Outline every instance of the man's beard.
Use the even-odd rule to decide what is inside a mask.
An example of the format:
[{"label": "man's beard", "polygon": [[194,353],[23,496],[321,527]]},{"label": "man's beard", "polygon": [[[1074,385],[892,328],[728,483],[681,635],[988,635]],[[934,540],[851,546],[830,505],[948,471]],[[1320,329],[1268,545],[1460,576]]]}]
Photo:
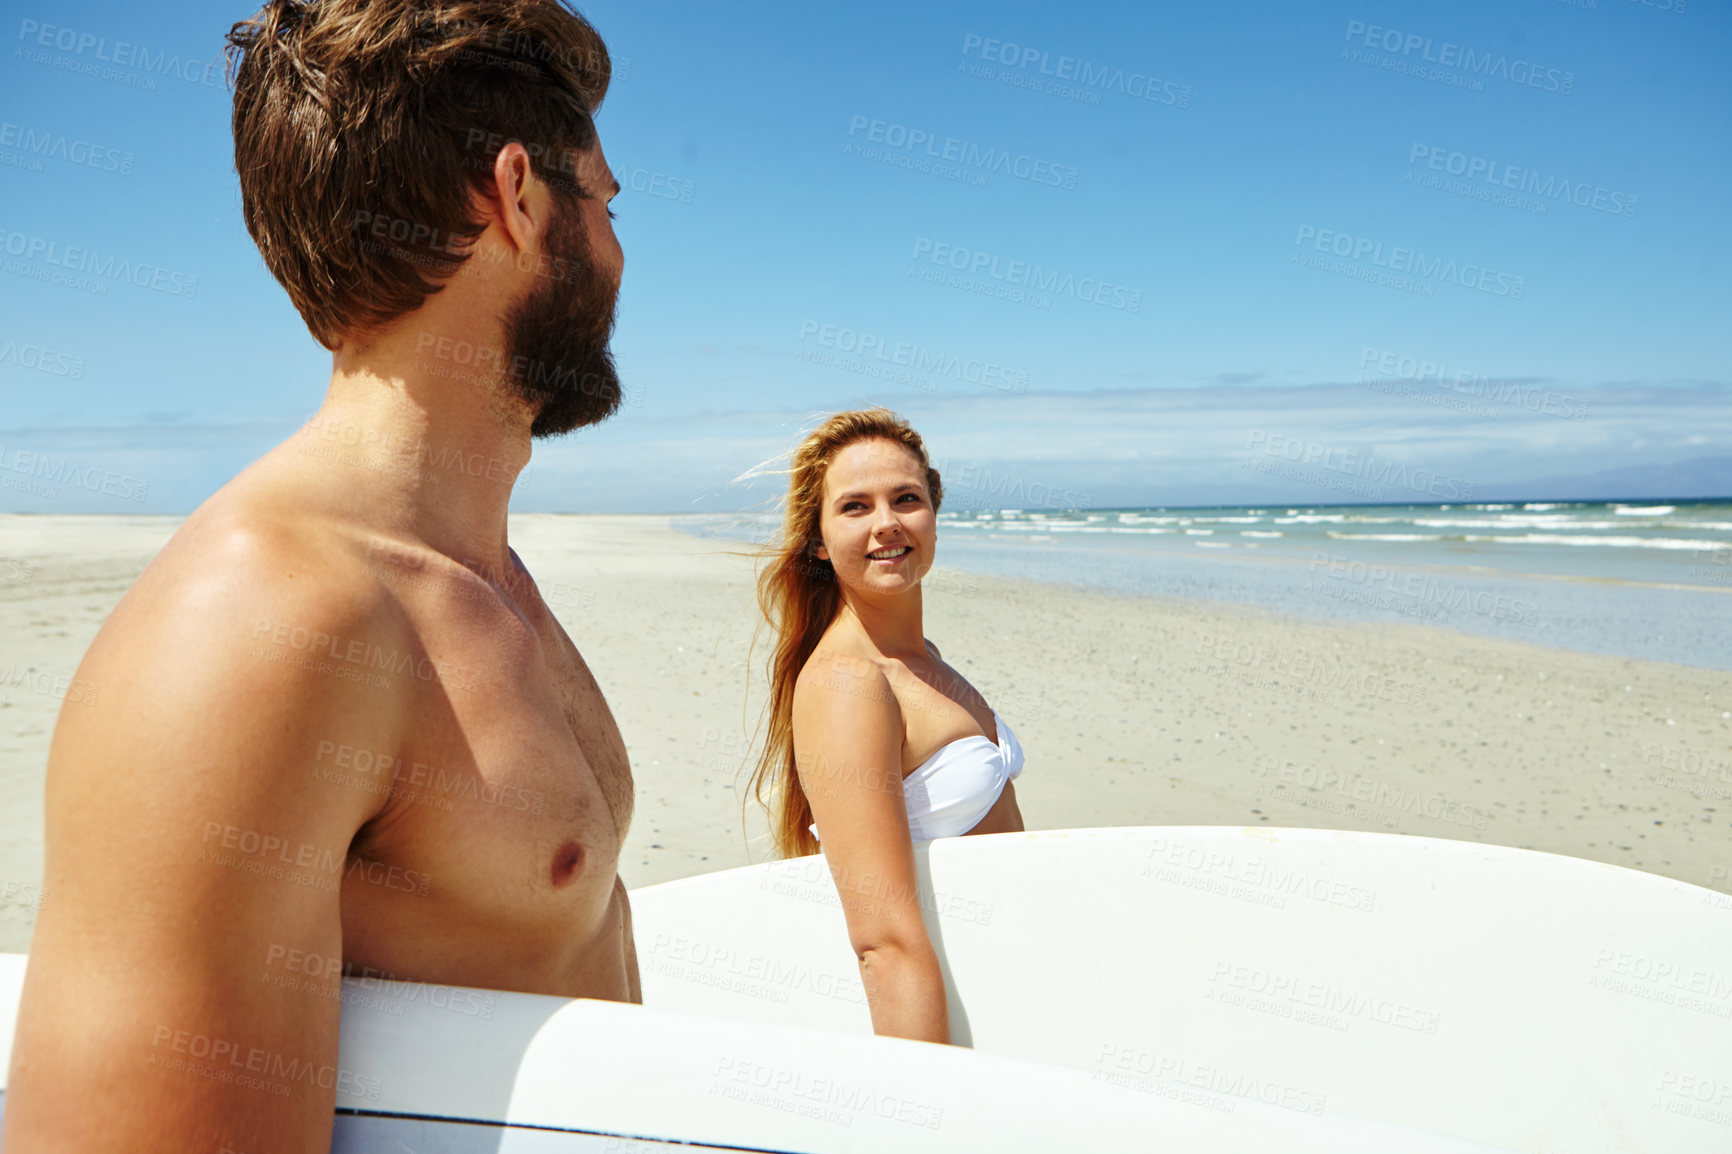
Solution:
[{"label": "man's beard", "polygon": [[608,345],[614,325],[618,290],[593,258],[576,204],[566,199],[555,211],[546,240],[546,257],[538,265],[538,282],[508,315],[505,324],[507,386],[536,412],[531,431],[535,438],[556,436],[602,421],[618,410],[622,390]]}]

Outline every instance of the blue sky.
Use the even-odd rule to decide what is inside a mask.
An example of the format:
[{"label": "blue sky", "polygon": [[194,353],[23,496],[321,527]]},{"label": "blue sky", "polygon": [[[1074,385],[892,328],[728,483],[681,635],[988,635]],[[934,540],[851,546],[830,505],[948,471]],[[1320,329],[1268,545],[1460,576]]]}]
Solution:
[{"label": "blue sky", "polygon": [[[976,465],[1088,494],[1092,505],[1327,500],[1327,494],[1244,468],[1273,442],[1380,455],[1512,493],[1537,479],[1732,457],[1731,73],[1732,21],[1725,6],[1690,0],[1682,12],[1631,0],[1428,3],[986,4],[836,6],[613,0],[581,6],[607,38],[621,73],[598,119],[608,157],[628,189],[615,203],[628,264],[614,349],[633,401],[605,426],[540,446],[513,502],[522,511],[672,511],[753,507],[769,489],[729,481],[786,448],[819,413],[882,402],[907,413],[951,467]],[[253,8],[195,2],[146,9],[111,2],[8,5],[0,74],[0,480],[91,469],[133,480],[103,493],[35,483],[0,488],[0,511],[187,512],[318,408],[330,365],[260,261],[241,220],[219,53],[222,32]],[[155,285],[45,283],[69,245],[151,267]]]}]

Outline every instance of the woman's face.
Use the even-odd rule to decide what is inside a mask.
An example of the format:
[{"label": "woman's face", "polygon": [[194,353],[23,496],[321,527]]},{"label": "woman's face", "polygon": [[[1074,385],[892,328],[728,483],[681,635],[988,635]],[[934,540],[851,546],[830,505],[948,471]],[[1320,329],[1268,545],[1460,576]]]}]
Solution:
[{"label": "woman's face", "polygon": [[823,543],[816,556],[830,561],[842,586],[872,594],[897,594],[915,587],[933,563],[936,537],[936,514],[929,496],[925,471],[911,451],[896,442],[877,439],[854,442],[839,452],[826,471],[818,526]]}]

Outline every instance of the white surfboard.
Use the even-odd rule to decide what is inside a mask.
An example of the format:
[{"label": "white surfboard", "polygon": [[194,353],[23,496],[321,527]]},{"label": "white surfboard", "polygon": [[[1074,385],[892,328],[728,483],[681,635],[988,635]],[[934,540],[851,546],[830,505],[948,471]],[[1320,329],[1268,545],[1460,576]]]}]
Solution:
[{"label": "white surfboard", "polygon": [[[1732,897],[1656,875],[1550,854],[1457,841],[1372,833],[1295,829],[1188,827],[1054,831],[949,839],[919,847],[926,918],[948,978],[953,1037],[982,1053],[1061,1063],[1153,1101],[1188,1103],[1231,1119],[1258,1102],[1294,1117],[1368,1119],[1536,1154],[1723,1154],[1732,1149]],[[827,863],[814,857],[684,879],[633,892],[634,919],[647,1006],[868,1034],[871,1024]],[[870,877],[848,881],[869,894],[882,884]]]},{"label": "white surfboard", "polygon": [[[611,1154],[672,1149],[837,1154],[958,1151],[1022,1152],[1171,1150],[1207,1154],[1496,1154],[1487,1148],[1371,1123],[1303,1117],[1261,1106],[1233,1115],[1142,1094],[1076,1070],[954,1048],[636,1006],[391,982],[345,981],[333,1154]],[[25,962],[22,955],[0,955],[0,1035],[9,1047]]]},{"label": "white surfboard", "polygon": [[[1732,900],[1659,877],[1559,857],[1450,841],[1330,831],[1183,828],[1063,831],[948,840],[921,849],[929,925],[948,971],[954,1036],[973,1050],[873,1038],[831,879],[821,858],[751,867],[642,889],[633,895],[646,1007],[377,981],[346,981],[334,1150],[350,1154],[656,1150],[672,1145],[745,1151],[1180,1150],[1199,1153],[1464,1154],[1469,1151],[1725,1151],[1731,1130],[1719,1114],[1729,1080],[1727,959],[1732,959]],[[9,1049],[25,958],[0,954],[0,1041]]]}]

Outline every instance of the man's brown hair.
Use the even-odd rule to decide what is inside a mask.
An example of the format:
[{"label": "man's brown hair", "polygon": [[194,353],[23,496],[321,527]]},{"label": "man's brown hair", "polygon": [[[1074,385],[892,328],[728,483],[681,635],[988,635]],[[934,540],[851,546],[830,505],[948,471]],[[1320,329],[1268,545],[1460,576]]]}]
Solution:
[{"label": "man's brown hair", "polygon": [[565,198],[593,196],[577,183],[572,156],[595,145],[593,117],[607,90],[612,66],[600,33],[561,0],[272,0],[252,18],[234,25],[226,39],[234,94],[235,161],[247,227],[270,268],[321,345],[334,350],[346,334],[363,332],[419,307],[467,257],[469,244],[485,229],[472,215],[471,192],[491,193],[493,160],[505,141],[523,142],[535,171]]}]

